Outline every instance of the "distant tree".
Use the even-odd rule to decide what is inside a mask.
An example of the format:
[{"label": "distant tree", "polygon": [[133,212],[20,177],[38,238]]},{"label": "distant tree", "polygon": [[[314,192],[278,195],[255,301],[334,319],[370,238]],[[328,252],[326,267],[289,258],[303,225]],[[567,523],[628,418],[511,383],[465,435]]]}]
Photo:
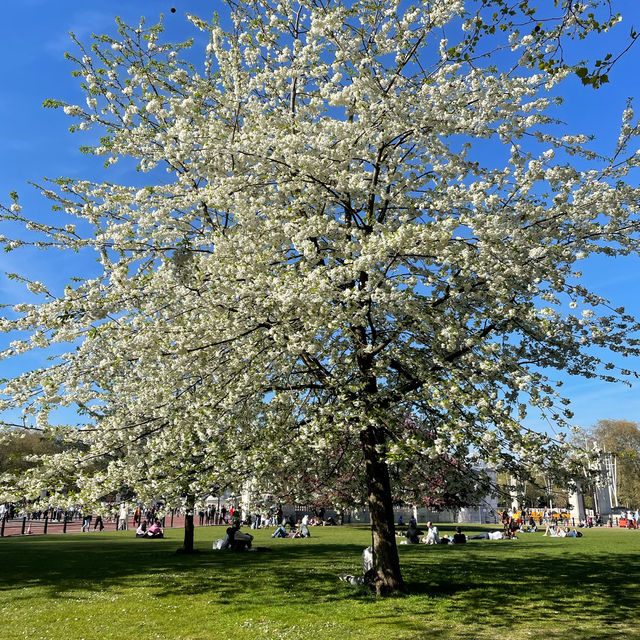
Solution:
[{"label": "distant tree", "polygon": [[62,451],[63,445],[57,439],[45,437],[40,432],[15,430],[4,435],[0,442],[0,473],[22,473],[37,466],[41,456],[46,456]]},{"label": "distant tree", "polygon": [[[576,479],[575,475],[578,470],[573,464],[567,463],[564,468],[559,464],[554,468],[548,469],[549,474],[531,474],[527,477],[521,477],[515,478],[509,474],[499,474],[497,478],[497,490],[500,507],[511,508],[514,495],[521,507],[535,509],[552,507],[554,509],[567,507],[568,501],[568,487]],[[578,451],[584,448],[576,445],[574,450]]]},{"label": "distant tree", "polygon": [[615,456],[617,467],[617,490],[619,504],[636,508],[640,507],[640,423],[626,420],[602,419],[590,428],[588,434],[605,453]]}]

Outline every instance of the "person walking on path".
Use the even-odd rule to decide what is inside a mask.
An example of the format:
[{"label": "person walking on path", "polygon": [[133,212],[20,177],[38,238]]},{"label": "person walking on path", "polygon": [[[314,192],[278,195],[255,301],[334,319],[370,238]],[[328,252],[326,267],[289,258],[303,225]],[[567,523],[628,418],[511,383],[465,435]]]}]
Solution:
[{"label": "person walking on path", "polygon": [[96,517],[93,529],[94,529],[94,532],[98,526],[99,527],[99,531],[103,531],[105,527],[104,527],[102,515],[99,511],[96,516]]},{"label": "person walking on path", "polygon": [[90,532],[91,523],[92,519],[92,515],[89,513],[83,515],[83,522],[81,530],[83,532]]},{"label": "person walking on path", "polygon": [[127,507],[126,502],[122,502],[120,506],[119,513],[118,528],[121,530],[128,530],[128,511]]}]

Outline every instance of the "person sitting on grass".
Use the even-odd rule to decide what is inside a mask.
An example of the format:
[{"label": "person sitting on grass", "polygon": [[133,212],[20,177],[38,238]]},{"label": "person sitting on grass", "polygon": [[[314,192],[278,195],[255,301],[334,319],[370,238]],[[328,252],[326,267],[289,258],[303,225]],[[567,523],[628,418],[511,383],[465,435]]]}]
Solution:
[{"label": "person sitting on grass", "polygon": [[147,536],[147,521],[143,520],[138,527],[135,534],[137,538],[143,538]]},{"label": "person sitting on grass", "polygon": [[309,529],[307,525],[299,520],[298,519],[297,527],[290,532],[287,537],[292,538],[307,538],[311,537]]},{"label": "person sitting on grass", "polygon": [[273,538],[286,538],[287,536],[286,528],[285,528],[284,524],[280,524],[271,536]]},{"label": "person sitting on grass", "polygon": [[235,522],[231,527],[227,528],[226,532],[228,539],[229,547],[231,551],[243,551],[245,548],[250,550],[253,540],[253,536],[239,530],[241,526],[239,522]]},{"label": "person sitting on grass", "polygon": [[156,519],[151,526],[149,526],[146,537],[151,538],[162,538],[164,537],[162,528],[158,519]]},{"label": "person sitting on grass", "polygon": [[456,527],[456,532],[453,536],[453,543],[456,544],[463,544],[467,542],[467,538],[465,534],[462,531],[460,526]]},{"label": "person sitting on grass", "polygon": [[417,525],[414,520],[409,526],[404,534],[407,539],[408,544],[419,544],[419,536],[423,534],[423,532],[417,528]]},{"label": "person sitting on grass", "polygon": [[427,535],[421,541],[428,545],[438,544],[440,543],[440,539],[437,527],[433,526],[432,522],[430,520],[427,524]]}]

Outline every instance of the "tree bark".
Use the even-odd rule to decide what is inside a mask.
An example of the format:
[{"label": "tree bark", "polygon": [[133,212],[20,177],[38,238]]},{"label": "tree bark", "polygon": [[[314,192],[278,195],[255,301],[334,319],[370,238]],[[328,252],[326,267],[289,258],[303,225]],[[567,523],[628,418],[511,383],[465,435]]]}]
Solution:
[{"label": "tree bark", "polygon": [[187,499],[185,515],[184,538],[183,546],[179,550],[180,553],[190,554],[194,552],[194,518],[195,496],[188,496]]},{"label": "tree bark", "polygon": [[387,465],[381,458],[376,446],[383,443],[382,437],[374,426],[369,426],[360,433],[364,456],[373,543],[374,567],[373,585],[378,596],[406,590],[401,573],[397,546],[396,544],[391,487]]}]

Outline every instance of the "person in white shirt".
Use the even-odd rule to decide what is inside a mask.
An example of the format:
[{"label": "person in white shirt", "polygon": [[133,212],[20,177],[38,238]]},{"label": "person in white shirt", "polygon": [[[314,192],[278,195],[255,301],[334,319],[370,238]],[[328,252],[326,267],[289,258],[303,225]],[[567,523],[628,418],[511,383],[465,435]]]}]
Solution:
[{"label": "person in white shirt", "polygon": [[118,530],[128,530],[128,508],[126,502],[122,502],[119,509]]},{"label": "person in white shirt", "polygon": [[467,536],[467,540],[480,539],[496,540],[509,539],[517,539],[515,536],[511,537],[507,532],[499,531],[493,531],[489,532],[484,532],[480,534],[472,535]]},{"label": "person in white shirt", "polygon": [[421,540],[426,544],[431,545],[440,543],[440,539],[437,527],[433,526],[432,522],[430,520],[427,524],[427,535]]}]

